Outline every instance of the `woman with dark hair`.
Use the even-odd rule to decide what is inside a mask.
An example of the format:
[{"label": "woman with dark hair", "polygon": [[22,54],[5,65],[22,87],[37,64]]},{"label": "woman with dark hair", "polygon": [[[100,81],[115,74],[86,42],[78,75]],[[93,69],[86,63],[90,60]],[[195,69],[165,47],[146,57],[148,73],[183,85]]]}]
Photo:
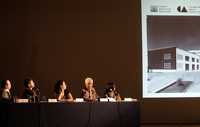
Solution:
[{"label": "woman with dark hair", "polygon": [[116,85],[112,82],[108,82],[105,90],[105,97],[110,98],[112,98],[116,100],[117,101],[121,101],[121,98],[119,93],[116,89]]},{"label": "woman with dark hair", "polygon": [[64,80],[58,80],[55,85],[55,89],[54,90],[55,96],[58,101],[69,101],[67,102],[73,101],[73,97],[69,89],[69,86],[67,86]]},{"label": "woman with dark hair", "polygon": [[12,88],[10,80],[4,80],[3,79],[2,84],[0,91],[0,101],[8,102],[12,102],[13,100],[13,98],[10,89],[11,91],[11,86]]},{"label": "woman with dark hair", "polygon": [[40,96],[39,90],[36,86],[35,88],[35,84],[33,80],[34,79],[25,79],[24,81],[24,85],[25,89],[23,94],[23,98],[25,99],[29,99],[29,102],[39,102],[39,94]]}]

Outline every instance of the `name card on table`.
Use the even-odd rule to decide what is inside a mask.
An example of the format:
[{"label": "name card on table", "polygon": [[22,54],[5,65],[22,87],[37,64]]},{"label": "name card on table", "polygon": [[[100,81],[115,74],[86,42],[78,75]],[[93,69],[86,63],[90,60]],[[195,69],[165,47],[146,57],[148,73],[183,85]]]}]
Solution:
[{"label": "name card on table", "polygon": [[84,102],[84,99],[82,98],[77,98],[76,97],[75,102]]},{"label": "name card on table", "polygon": [[108,101],[111,102],[115,102],[117,101],[113,98],[108,97]]},{"label": "name card on table", "polygon": [[128,98],[124,98],[124,101],[127,102],[136,102],[137,100],[138,99]]},{"label": "name card on table", "polygon": [[27,99],[16,99],[16,103],[28,103],[30,101]]},{"label": "name card on table", "polygon": [[57,99],[48,99],[48,102],[51,103],[56,103],[57,101]]},{"label": "name card on table", "polygon": [[100,98],[100,100],[99,98],[100,102],[108,102],[108,98]]}]

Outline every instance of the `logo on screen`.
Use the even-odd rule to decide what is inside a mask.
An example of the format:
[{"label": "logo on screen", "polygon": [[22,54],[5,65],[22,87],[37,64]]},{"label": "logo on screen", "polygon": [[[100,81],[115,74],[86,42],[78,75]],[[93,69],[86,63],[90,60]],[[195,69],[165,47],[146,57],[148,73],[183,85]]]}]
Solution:
[{"label": "logo on screen", "polygon": [[184,6],[178,6],[177,9],[178,12],[185,12],[183,13],[188,12],[187,8]]},{"label": "logo on screen", "polygon": [[150,9],[151,12],[158,12],[158,6],[151,6]]}]

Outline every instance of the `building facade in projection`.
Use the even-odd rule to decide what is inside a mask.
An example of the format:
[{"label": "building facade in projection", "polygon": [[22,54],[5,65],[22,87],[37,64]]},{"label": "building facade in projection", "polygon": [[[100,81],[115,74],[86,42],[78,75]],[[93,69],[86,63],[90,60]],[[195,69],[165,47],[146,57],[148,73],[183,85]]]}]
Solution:
[{"label": "building facade in projection", "polygon": [[148,51],[148,71],[157,71],[164,72],[169,71],[167,72],[174,71],[200,71],[200,56],[196,54],[193,52],[188,51],[174,47],[170,47],[168,48],[152,49]]}]

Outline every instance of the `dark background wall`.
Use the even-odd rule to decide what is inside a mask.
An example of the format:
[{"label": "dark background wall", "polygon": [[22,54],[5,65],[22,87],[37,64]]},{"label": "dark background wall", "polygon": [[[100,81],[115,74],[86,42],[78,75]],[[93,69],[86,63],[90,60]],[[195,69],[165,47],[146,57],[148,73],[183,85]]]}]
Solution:
[{"label": "dark background wall", "polygon": [[85,77],[89,76],[94,78],[97,89],[100,95],[102,95],[104,86],[106,82],[111,80],[116,82],[122,96],[127,97],[132,97],[140,99],[141,107],[141,119],[142,123],[191,123],[198,122],[200,113],[199,109],[200,105],[199,99],[141,99],[141,90],[141,55],[140,4],[140,0],[83,0],[73,1],[61,0],[57,1],[53,0],[14,0],[10,1],[1,1],[0,8],[0,16],[1,14],[0,27],[1,36],[0,55],[1,60],[0,65],[0,79],[13,79],[17,93],[20,96],[23,89],[23,78],[30,77],[37,80],[37,83],[40,87],[42,94],[51,97],[53,90],[53,86],[56,79],[64,79],[69,82],[72,88],[72,92],[75,97],[79,97],[80,89]]},{"label": "dark background wall", "polygon": [[139,7],[136,2],[130,0],[126,1],[118,0],[106,0],[96,1],[92,0],[82,1],[71,1],[61,0],[57,1],[45,0],[23,0],[21,1],[3,2],[1,6],[3,17],[2,16],[1,32],[2,30],[0,57],[2,60],[0,64],[1,73],[0,76],[3,79],[13,79],[19,95],[23,90],[23,79],[26,77],[31,77],[37,81],[43,95],[50,96],[53,94],[53,86],[58,79],[64,79],[70,84],[74,96],[78,97],[80,94],[80,89],[84,82],[84,78],[89,77],[87,76],[94,78],[97,89],[100,95],[102,95],[105,84],[109,81],[115,81],[123,97],[136,97],[139,91],[133,87],[137,85],[138,76],[137,72],[141,70],[138,68],[139,36],[139,14],[137,11]]}]

